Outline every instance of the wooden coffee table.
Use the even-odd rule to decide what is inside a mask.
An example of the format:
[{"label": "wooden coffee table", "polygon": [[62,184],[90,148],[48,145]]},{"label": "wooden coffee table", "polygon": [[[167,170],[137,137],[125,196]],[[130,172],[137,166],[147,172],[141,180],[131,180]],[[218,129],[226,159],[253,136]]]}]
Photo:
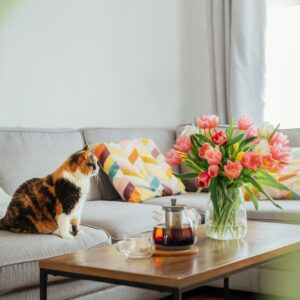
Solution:
[{"label": "wooden coffee table", "polygon": [[224,278],[225,288],[224,298],[228,300],[228,276],[264,263],[270,260],[300,249],[300,225],[248,221],[248,235],[243,240],[223,241],[211,240],[205,236],[203,225],[199,226],[198,241],[199,252],[193,256],[165,257],[154,256],[150,258],[137,260],[127,258],[118,251],[116,245],[100,248],[94,248],[84,251],[52,258],[40,261],[40,299],[47,300],[47,275],[50,274],[80,279],[98,281],[162,291],[171,293],[174,299],[182,299],[182,293],[194,289],[210,281],[220,278]]}]

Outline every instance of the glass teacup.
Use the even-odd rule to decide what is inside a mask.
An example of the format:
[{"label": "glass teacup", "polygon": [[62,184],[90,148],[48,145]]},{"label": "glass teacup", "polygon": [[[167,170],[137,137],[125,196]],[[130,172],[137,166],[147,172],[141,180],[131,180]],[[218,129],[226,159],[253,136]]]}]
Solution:
[{"label": "glass teacup", "polygon": [[130,258],[136,258],[134,259],[151,257],[155,249],[152,233],[142,233],[144,234],[125,235],[123,240],[119,242],[118,243],[118,248],[121,253]]}]

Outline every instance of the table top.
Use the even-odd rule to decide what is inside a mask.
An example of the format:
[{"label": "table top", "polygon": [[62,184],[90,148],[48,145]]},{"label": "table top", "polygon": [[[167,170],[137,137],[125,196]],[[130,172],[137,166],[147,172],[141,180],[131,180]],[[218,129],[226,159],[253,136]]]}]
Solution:
[{"label": "table top", "polygon": [[182,288],[205,282],[250,268],[291,252],[300,249],[300,225],[249,221],[248,224],[248,234],[244,239],[228,241],[220,241],[209,239],[205,234],[204,229],[204,225],[199,226],[198,231],[198,243],[199,251],[196,255],[177,257],[166,257],[154,256],[150,258],[142,259],[131,259],[126,257],[118,251],[116,244],[101,248],[94,248],[79,252],[56,257],[40,261],[40,267],[46,269],[101,277],[105,278],[157,285],[175,288]]}]

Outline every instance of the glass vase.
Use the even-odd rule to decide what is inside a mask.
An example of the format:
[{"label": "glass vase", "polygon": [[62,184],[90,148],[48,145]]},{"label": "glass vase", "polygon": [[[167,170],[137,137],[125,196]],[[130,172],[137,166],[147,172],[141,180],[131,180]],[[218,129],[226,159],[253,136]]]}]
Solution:
[{"label": "glass vase", "polygon": [[205,216],[205,231],[207,236],[213,239],[222,240],[231,240],[240,239],[244,237],[247,233],[247,218],[246,209],[244,203],[244,198],[242,188],[226,189],[226,197],[221,188],[217,189],[216,193],[219,206],[219,215],[217,212],[210,197],[207,208]]}]

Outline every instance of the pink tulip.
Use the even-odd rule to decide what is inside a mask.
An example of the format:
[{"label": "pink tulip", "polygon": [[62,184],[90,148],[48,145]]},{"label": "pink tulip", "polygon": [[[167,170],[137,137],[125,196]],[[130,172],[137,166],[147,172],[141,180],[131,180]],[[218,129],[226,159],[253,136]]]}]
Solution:
[{"label": "pink tulip", "polygon": [[250,127],[249,127],[246,133],[246,138],[256,137],[259,136],[259,131],[257,127],[253,126],[252,126]]},{"label": "pink tulip", "polygon": [[204,143],[202,147],[200,149],[199,147],[198,154],[200,158],[204,158],[205,156],[206,151],[207,151],[213,148],[209,143]]},{"label": "pink tulip", "polygon": [[210,115],[208,119],[209,121],[209,128],[212,129],[216,128],[218,126],[219,118],[219,117],[215,115],[211,115],[211,117]]},{"label": "pink tulip", "polygon": [[200,128],[203,129],[213,129],[217,127],[218,126],[219,118],[219,117],[215,115],[211,115],[209,116],[204,116],[200,118],[197,119],[197,123]]},{"label": "pink tulip", "polygon": [[209,127],[209,123],[208,116],[203,116],[202,118],[198,118],[197,121],[198,126],[202,129],[208,129]]},{"label": "pink tulip", "polygon": [[188,153],[191,148],[192,145],[189,137],[182,135],[177,138],[176,143],[174,146],[175,149],[181,152]]},{"label": "pink tulip", "polygon": [[245,152],[242,159],[242,165],[246,168],[255,171],[257,167],[260,167],[261,163],[261,156],[252,152]]},{"label": "pink tulip", "polygon": [[241,130],[247,130],[251,127],[252,123],[252,121],[246,116],[241,116],[238,121],[238,129]]},{"label": "pink tulip", "polygon": [[220,148],[212,148],[208,150],[205,153],[204,157],[207,161],[209,165],[217,165],[221,162],[222,158],[222,155],[219,149]]},{"label": "pink tulip", "polygon": [[215,177],[219,174],[220,170],[218,166],[216,165],[210,165],[208,168],[208,175],[211,177]]},{"label": "pink tulip", "polygon": [[204,188],[208,188],[210,184],[211,178],[208,174],[208,172],[203,172],[199,174],[197,178],[196,185],[197,188],[200,189]]},{"label": "pink tulip", "polygon": [[243,168],[240,162],[241,161],[237,161],[233,162],[229,160],[228,160],[226,165],[224,166],[224,170],[227,176],[232,179],[235,179],[239,177]]},{"label": "pink tulip", "polygon": [[290,148],[285,147],[281,144],[273,144],[275,145],[271,146],[271,151],[272,157],[276,160],[280,161],[282,163],[289,163],[292,159],[292,153]]},{"label": "pink tulip", "polygon": [[226,144],[227,142],[227,138],[226,134],[222,131],[215,131],[212,135],[212,141],[217,145],[221,145],[219,146]]},{"label": "pink tulip", "polygon": [[285,172],[285,170],[287,166],[286,164],[278,163],[280,164],[276,164],[274,168],[278,173],[282,173],[284,170]]},{"label": "pink tulip", "polygon": [[169,165],[174,166],[176,166],[180,164],[181,162],[181,158],[179,154],[176,150],[172,149],[168,151],[166,157],[167,155],[166,161]]},{"label": "pink tulip", "polygon": [[274,169],[275,165],[275,163],[274,159],[273,159],[271,154],[267,154],[269,155],[262,156],[261,163],[260,167],[263,169],[269,170]]},{"label": "pink tulip", "polygon": [[279,132],[276,132],[272,138],[270,142],[270,145],[281,144],[285,147],[289,144],[289,140],[287,136]]}]

